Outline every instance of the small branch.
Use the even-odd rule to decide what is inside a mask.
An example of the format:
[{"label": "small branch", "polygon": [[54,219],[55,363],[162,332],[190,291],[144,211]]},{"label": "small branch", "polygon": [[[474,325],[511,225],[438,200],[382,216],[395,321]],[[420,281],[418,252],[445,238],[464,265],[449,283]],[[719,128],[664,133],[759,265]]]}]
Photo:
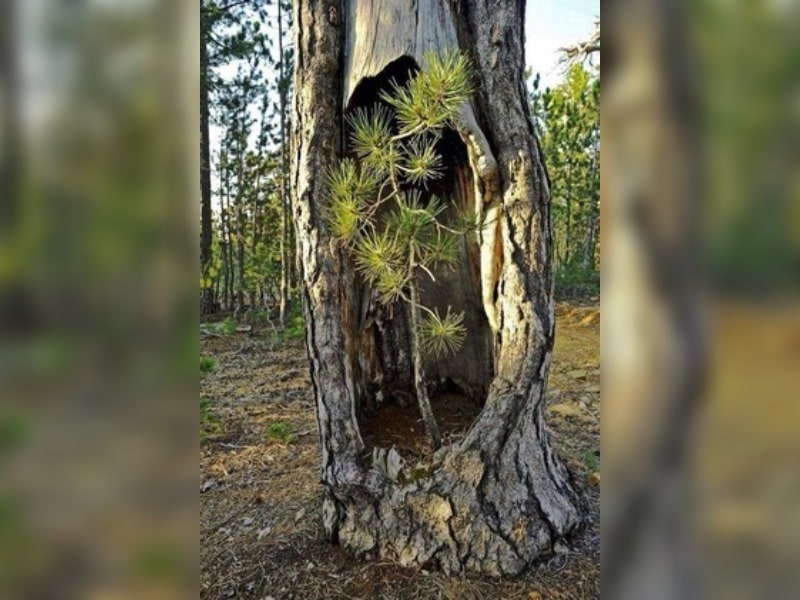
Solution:
[{"label": "small branch", "polygon": [[419,125],[405,133],[396,135],[391,138],[391,142],[397,142],[412,136],[419,134],[423,132],[425,128],[423,125]]},{"label": "small branch", "polygon": [[430,270],[423,264],[418,264],[417,266],[421,268],[428,274],[432,281],[436,282],[436,279]]},{"label": "small branch", "polygon": [[601,40],[599,22],[597,22],[595,30],[588,40],[569,46],[563,47],[559,49],[563,56],[560,62],[568,66],[571,64],[579,62],[582,63],[589,59],[592,55],[601,51],[600,42]]}]

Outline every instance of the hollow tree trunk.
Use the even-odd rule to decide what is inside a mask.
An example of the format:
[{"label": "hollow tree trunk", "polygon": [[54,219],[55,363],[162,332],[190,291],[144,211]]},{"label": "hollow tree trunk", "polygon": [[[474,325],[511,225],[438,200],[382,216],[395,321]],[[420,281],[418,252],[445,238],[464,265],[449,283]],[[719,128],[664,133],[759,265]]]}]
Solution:
[{"label": "hollow tree trunk", "polygon": [[[405,564],[438,566],[447,572],[474,571],[497,575],[518,573],[535,560],[552,552],[581,523],[581,502],[571,486],[568,473],[551,448],[544,422],[544,398],[554,334],[552,251],[549,188],[530,117],[523,81],[523,2],[493,0],[379,2],[300,0],[294,4],[296,62],[293,131],[294,216],[302,268],[301,283],[309,357],[321,439],[324,529],[329,537],[362,556],[391,558]],[[482,412],[461,442],[440,449],[424,477],[410,477],[398,469],[396,458],[381,465],[366,464],[355,409],[370,391],[368,375],[393,365],[374,361],[376,355],[365,337],[363,294],[347,255],[333,243],[324,219],[327,200],[321,175],[344,154],[343,117],[353,94],[402,59],[423,67],[425,51],[458,47],[473,60],[477,93],[463,112],[458,138],[467,151],[471,203],[490,218],[479,238],[468,243],[456,272],[437,282],[439,295],[449,288],[454,306],[459,292],[472,300],[463,305],[467,322],[480,329],[476,345],[488,367],[477,370],[488,393]],[[449,362],[453,374],[473,367],[475,356],[458,354]],[[406,336],[394,337],[398,356],[410,356]]]}]

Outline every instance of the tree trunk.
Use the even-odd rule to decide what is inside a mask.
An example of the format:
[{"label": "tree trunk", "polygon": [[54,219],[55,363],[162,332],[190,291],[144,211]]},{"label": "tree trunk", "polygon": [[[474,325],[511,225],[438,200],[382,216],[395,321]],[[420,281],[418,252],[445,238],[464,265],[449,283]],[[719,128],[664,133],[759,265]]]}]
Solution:
[{"label": "tree trunk", "polygon": [[[360,555],[398,560],[401,564],[438,566],[447,572],[476,571],[495,575],[519,573],[535,560],[552,552],[581,522],[581,502],[570,482],[569,474],[552,450],[544,421],[544,397],[554,336],[553,272],[549,189],[529,113],[523,80],[523,39],[524,3],[495,0],[389,2],[300,0],[294,4],[296,62],[293,161],[294,216],[302,267],[301,282],[307,341],[322,449],[323,519],[326,535]],[[435,376],[473,377],[465,383],[488,391],[483,410],[461,442],[439,449],[423,477],[411,477],[390,464],[366,464],[356,411],[371,391],[370,375],[399,367],[374,350],[379,343],[366,337],[371,307],[345,251],[333,243],[324,218],[327,202],[322,173],[344,155],[344,112],[354,102],[368,101],[379,91],[370,88],[403,65],[424,66],[424,52],[458,47],[474,61],[476,91],[472,103],[462,111],[462,123],[452,145],[464,147],[465,163],[452,165],[454,174],[467,170],[469,190],[452,179],[451,202],[473,206],[490,217],[477,240],[466,240],[460,265],[427,290],[437,306],[463,306],[473,343],[468,352],[456,354]],[[384,332],[394,335],[395,357],[410,357],[410,341],[388,320]]]},{"label": "tree trunk", "polygon": [[230,178],[226,156],[220,163],[221,172],[225,172],[224,179],[224,194],[221,195],[221,214],[222,232],[224,239],[225,284],[225,304],[226,310],[231,311],[233,303],[234,270],[233,263],[233,249],[230,218]]},{"label": "tree trunk", "polygon": [[[201,75],[200,80],[200,102],[201,154],[200,158],[201,200],[201,238],[200,251],[202,276],[206,276],[211,265],[212,255],[212,215],[210,159],[209,122],[209,78],[207,38],[209,34],[207,24],[202,24],[200,49],[201,53],[200,60]],[[204,315],[214,311],[213,291],[209,286],[202,290],[201,311]],[[200,3],[201,9],[203,4],[202,0]]]},{"label": "tree trunk", "polygon": [[602,553],[603,593],[615,598],[705,598],[710,594],[702,586],[702,554],[696,546],[690,484],[697,476],[696,466],[689,464],[704,385],[708,338],[702,301],[701,220],[702,127],[698,120],[698,101],[690,32],[684,3],[662,0],[615,0],[604,7],[604,25],[609,22],[605,44],[612,61],[604,65],[606,80],[602,113],[605,157],[601,164],[601,231],[603,286],[603,328],[614,336],[600,334],[603,360],[603,436]]},{"label": "tree trunk", "polygon": [[[425,378],[418,333],[420,320],[419,297],[416,281],[412,280],[410,287],[410,298],[409,311],[411,316],[410,339],[410,348],[414,364],[414,386],[420,411],[425,428],[426,434],[433,449],[438,450],[441,446],[441,435],[433,413],[426,387]],[[409,268],[413,279],[416,269],[414,251],[412,246]]]},{"label": "tree trunk", "polygon": [[287,182],[289,174],[286,124],[286,89],[284,83],[285,76],[284,71],[283,25],[282,18],[282,0],[277,3],[278,13],[279,82],[280,126],[281,179],[281,239],[280,243],[281,267],[279,318],[282,326],[286,326],[286,313],[289,296],[289,272],[291,268],[291,260],[289,255],[290,221],[290,204],[288,196]]}]

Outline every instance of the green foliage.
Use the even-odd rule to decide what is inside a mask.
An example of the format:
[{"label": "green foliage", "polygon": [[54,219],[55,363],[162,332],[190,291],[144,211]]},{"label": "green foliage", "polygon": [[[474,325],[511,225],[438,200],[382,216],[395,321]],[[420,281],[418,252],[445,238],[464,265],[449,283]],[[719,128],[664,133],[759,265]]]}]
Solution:
[{"label": "green foliage", "polygon": [[448,308],[447,314],[442,318],[436,310],[423,317],[419,331],[420,343],[423,354],[436,356],[455,353],[463,343],[465,336],[465,330],[463,325],[464,313],[454,313]]},{"label": "green foliage", "polygon": [[395,168],[399,161],[399,155],[396,147],[392,140],[391,124],[392,118],[390,111],[386,107],[378,105],[371,111],[361,108],[357,109],[347,120],[351,130],[350,139],[352,147],[361,162],[365,167],[374,169],[383,174],[389,173]]},{"label": "green foliage", "polygon": [[229,316],[220,324],[219,328],[221,333],[225,335],[230,335],[234,334],[237,330],[238,324],[236,320]]},{"label": "green foliage", "polygon": [[200,356],[200,371],[201,375],[207,374],[214,370],[216,366],[216,358],[209,356]]},{"label": "green foliage", "polygon": [[448,264],[456,261],[459,239],[478,224],[476,219],[462,219],[462,224],[471,221],[467,228],[447,227],[443,222],[446,205],[433,195],[422,191],[444,174],[444,162],[435,148],[443,127],[455,125],[461,107],[471,94],[470,71],[467,60],[461,54],[450,52],[441,57],[431,54],[425,56],[427,68],[413,77],[405,88],[393,82],[391,92],[379,96],[389,107],[378,105],[370,109],[358,108],[348,117],[350,145],[358,160],[344,159],[325,174],[330,207],[325,215],[333,237],[351,251],[356,269],[377,292],[381,302],[388,304],[401,300],[411,304],[412,310],[430,313],[419,325],[422,351],[439,355],[457,351],[465,337],[462,315],[447,314],[444,318],[411,301],[418,274],[423,271],[433,278],[432,269],[437,264]]},{"label": "green foliage", "polygon": [[288,422],[278,421],[269,425],[266,432],[266,439],[273,441],[279,441],[285,444],[291,444],[294,440],[294,436],[291,432],[291,426]]},{"label": "green foliage", "polygon": [[423,58],[428,67],[413,78],[406,88],[393,82],[391,93],[383,93],[380,98],[394,108],[400,128],[400,136],[426,130],[436,131],[449,126],[457,125],[458,112],[463,103],[468,100],[472,92],[470,67],[467,58],[454,50],[440,57],[433,53],[426,54]]},{"label": "green foliage", "polygon": [[368,217],[369,213],[367,209],[368,203],[378,191],[379,181],[378,176],[370,169],[359,169],[354,161],[346,158],[334,168],[326,173],[326,183],[331,199],[331,204],[328,210],[327,217],[335,237],[342,240],[354,240]]},{"label": "green foliage", "polygon": [[283,275],[289,274],[289,286],[283,288],[290,297],[296,285],[293,270],[294,235],[291,218],[284,218],[289,212],[289,189],[288,134],[291,130],[287,107],[291,106],[294,58],[291,43],[292,9],[288,0],[273,2],[202,2],[199,38],[208,60],[201,60],[201,87],[209,91],[208,122],[219,133],[209,149],[212,187],[216,196],[213,203],[211,259],[204,264],[200,280],[201,289],[210,290],[201,297],[213,296],[217,310],[242,312],[265,303],[276,303],[281,294]]},{"label": "green foliage", "polygon": [[427,141],[421,138],[417,137],[411,143],[404,147],[405,152],[403,164],[399,167],[405,175],[409,182],[413,184],[426,184],[431,181],[440,178],[443,173],[443,163],[441,157],[436,152],[435,144],[433,140]]},{"label": "green foliage", "polygon": [[301,311],[297,310],[292,313],[289,317],[288,323],[283,332],[283,338],[292,340],[303,339],[305,335],[305,325],[303,316]]},{"label": "green foliage", "polygon": [[585,298],[599,295],[600,291],[600,277],[598,272],[594,269],[586,269],[579,265],[573,264],[563,265],[556,270],[555,277],[555,294],[560,299]]},{"label": "green foliage", "polygon": [[599,122],[600,84],[599,76],[586,70],[580,65],[573,65],[567,73],[563,83],[552,89],[540,90],[538,75],[534,80],[531,101],[531,107],[551,181],[551,206],[554,235],[554,253],[556,276],[556,293],[561,297],[595,292],[599,262],[599,230],[600,136]]}]

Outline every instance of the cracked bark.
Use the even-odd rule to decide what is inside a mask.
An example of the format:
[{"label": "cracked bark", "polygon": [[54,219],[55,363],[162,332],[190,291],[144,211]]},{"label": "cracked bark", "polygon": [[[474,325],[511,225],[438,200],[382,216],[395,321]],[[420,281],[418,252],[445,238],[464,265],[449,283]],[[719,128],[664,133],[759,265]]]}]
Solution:
[{"label": "cracked bark", "polygon": [[[543,421],[544,396],[554,336],[549,188],[530,119],[523,83],[523,2],[468,0],[460,2],[425,0],[399,2],[354,0],[337,2],[302,0],[294,4],[296,61],[293,136],[294,216],[300,257],[307,344],[322,447],[323,521],[328,537],[364,557],[393,559],[403,564],[438,567],[447,572],[475,571],[496,575],[517,574],[574,532],[581,523],[582,503],[570,483],[569,474],[552,450]],[[465,253],[461,272],[453,275],[478,300],[469,306],[474,319],[482,319],[490,341],[480,351],[492,368],[481,371],[486,397],[484,409],[463,440],[438,451],[426,476],[410,481],[403,476],[396,480],[361,460],[363,447],[355,411],[369,388],[368,371],[392,366],[372,363],[374,346],[363,343],[362,296],[347,257],[332,243],[322,216],[327,201],[321,184],[323,171],[343,154],[343,115],[350,96],[364,78],[377,76],[392,62],[408,56],[424,68],[424,51],[461,48],[473,59],[477,93],[464,111],[461,135],[469,155],[469,170],[477,208],[494,213],[496,221]],[[408,355],[407,338],[399,334],[393,341],[396,351]],[[463,371],[470,363],[456,356],[446,368]]]}]

